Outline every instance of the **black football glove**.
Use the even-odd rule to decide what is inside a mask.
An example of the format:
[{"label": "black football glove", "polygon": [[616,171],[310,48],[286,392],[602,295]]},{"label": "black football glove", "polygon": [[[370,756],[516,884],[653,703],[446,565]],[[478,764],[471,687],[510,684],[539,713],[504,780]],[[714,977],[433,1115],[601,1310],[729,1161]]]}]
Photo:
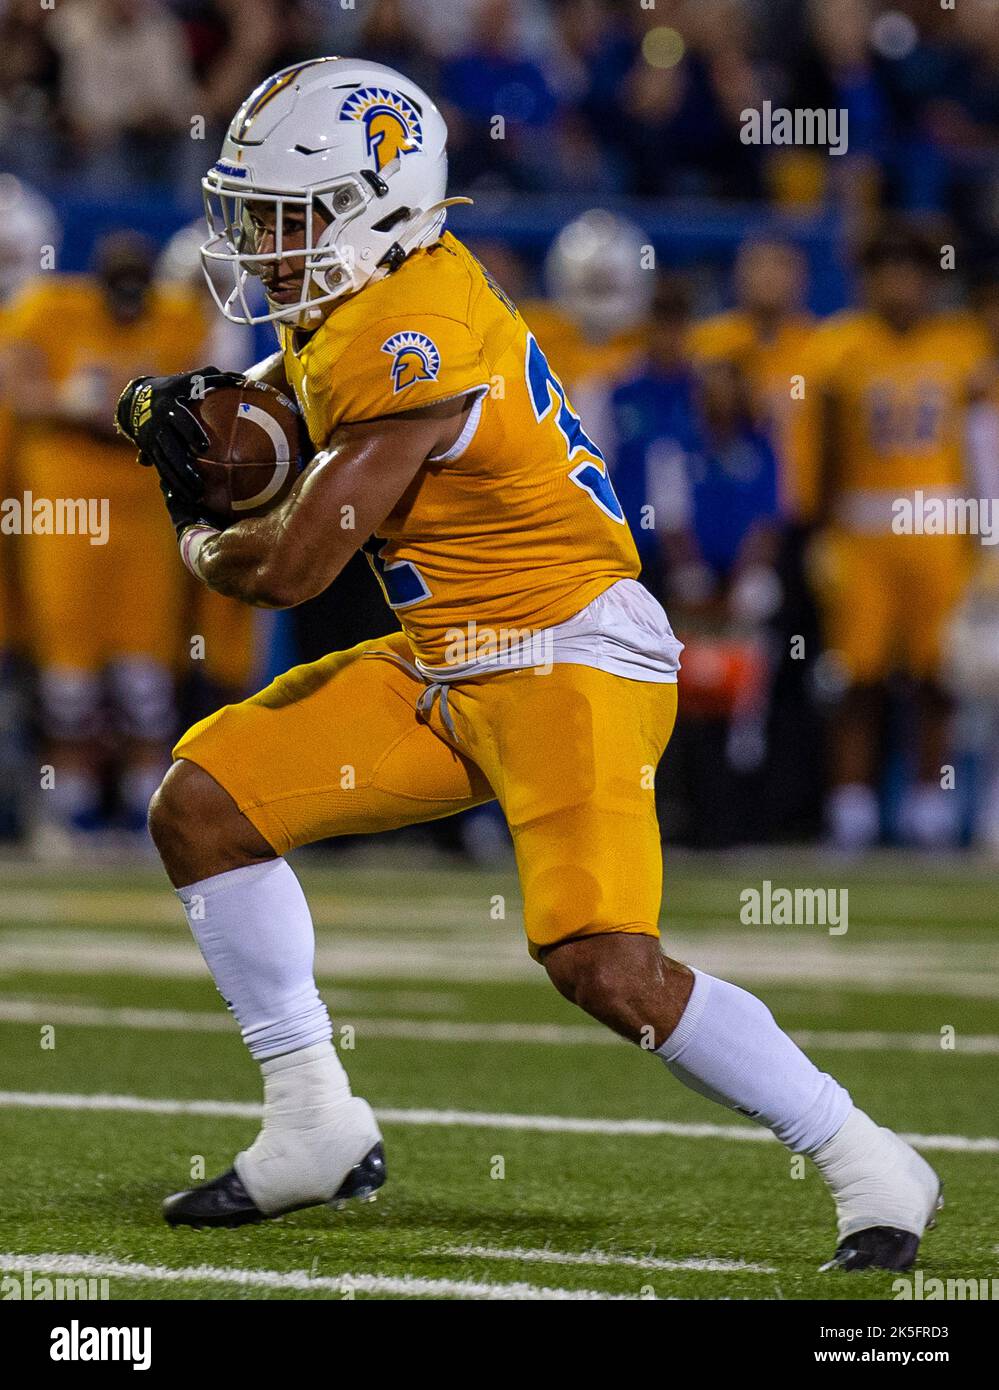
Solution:
[{"label": "black football glove", "polygon": [[226,386],[242,386],[246,380],[241,374],[221,371],[212,365],[195,372],[165,377],[139,377],[128,383],[118,401],[115,413],[116,430],[137,446],[141,465],[155,467],[165,485],[164,494],[173,493],[176,501],[196,502],[202,494],[203,483],[193,461],[209,441],[203,429],[187,405],[190,401],[202,398],[208,391]]},{"label": "black football glove", "polygon": [[223,519],[209,512],[196,500],[192,500],[172,488],[165,478],[161,476],[159,485],[178,538],[186,527],[197,524],[207,524],[218,530],[225,530],[228,523]]}]

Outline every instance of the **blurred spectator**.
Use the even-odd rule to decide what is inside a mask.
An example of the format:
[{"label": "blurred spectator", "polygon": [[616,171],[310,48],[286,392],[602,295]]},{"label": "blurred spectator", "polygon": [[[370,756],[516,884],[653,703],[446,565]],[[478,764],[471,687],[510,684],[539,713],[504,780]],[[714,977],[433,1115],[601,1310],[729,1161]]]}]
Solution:
[{"label": "blurred spectator", "polygon": [[644,31],[635,61],[614,92],[625,155],[632,165],[632,188],[639,194],[756,197],[761,193],[759,147],[743,144],[740,139],[742,111],[760,104],[764,93],[751,49],[751,30],[745,5],[739,0],[673,0],[668,4],[636,12]]},{"label": "blurred spectator", "polygon": [[425,47],[420,17],[409,0],[375,0],[365,17],[357,51],[367,61],[377,62],[402,71],[419,85],[432,89],[436,84],[436,66],[432,57]]},{"label": "blurred spectator", "polygon": [[52,38],[60,57],[60,103],[71,140],[80,157],[97,159],[110,174],[119,169],[122,183],[135,171],[148,177],[173,147],[173,136],[188,129],[194,110],[192,81],[182,26],[159,0],[77,0],[77,4],[59,7],[51,14]]},{"label": "blurred spectator", "polygon": [[770,183],[780,201],[790,204],[820,203],[832,190],[861,211],[876,203],[883,191],[878,163],[888,157],[892,112],[884,65],[872,46],[873,7],[869,0],[841,0],[834,9],[818,0],[811,0],[806,9],[807,39],[791,72],[784,97],[789,107],[843,112],[848,134],[848,155],[831,159],[821,147],[776,148],[769,154]]},{"label": "blurred spectator", "polygon": [[547,188],[546,172],[550,156],[547,130],[554,120],[556,101],[540,62],[519,50],[516,38],[513,0],[485,0],[478,14],[469,45],[443,64],[440,75],[440,93],[450,125],[450,149],[456,180],[473,191],[480,179],[512,188]]},{"label": "blurred spectator", "polygon": [[7,171],[34,177],[49,164],[61,122],[59,103],[60,57],[51,37],[51,11],[44,9],[34,0],[11,0],[0,19],[0,156]]}]

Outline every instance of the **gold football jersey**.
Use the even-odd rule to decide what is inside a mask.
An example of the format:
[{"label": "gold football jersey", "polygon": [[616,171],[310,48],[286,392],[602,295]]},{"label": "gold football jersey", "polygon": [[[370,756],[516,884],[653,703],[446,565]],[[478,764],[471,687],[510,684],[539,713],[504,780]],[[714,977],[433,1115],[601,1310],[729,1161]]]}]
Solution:
[{"label": "gold football jersey", "polygon": [[590,439],[526,322],[476,259],[449,233],[438,242],[411,255],[396,272],[340,304],[304,343],[292,328],[279,328],[286,374],[301,404],[313,443],[321,449],[338,425],[374,419],[472,393],[478,397],[461,436],[448,452],[426,463],[365,550],[418,656],[430,665],[442,665],[455,630],[545,628],[569,618],[618,579],[637,576],[640,566],[633,541],[598,446]]}]

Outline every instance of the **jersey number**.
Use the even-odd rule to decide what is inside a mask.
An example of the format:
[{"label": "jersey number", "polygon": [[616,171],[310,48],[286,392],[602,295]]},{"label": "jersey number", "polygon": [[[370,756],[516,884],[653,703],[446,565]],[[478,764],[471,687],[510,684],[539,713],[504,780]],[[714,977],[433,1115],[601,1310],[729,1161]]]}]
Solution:
[{"label": "jersey number", "polygon": [[599,448],[584,431],[579,417],[568,404],[564,388],[552,371],[544,354],[532,334],[527,335],[526,380],[536,419],[541,423],[557,404],[555,423],[566,443],[568,461],[581,453],[585,456],[569,473],[570,481],[587,493],[604,513],[620,524],[624,524],[624,512],[609,479],[605,460]]},{"label": "jersey number", "polygon": [[423,601],[431,596],[431,592],[417,567],[409,561],[388,561],[380,554],[387,542],[377,537],[371,537],[362,547],[380,583],[388,605],[393,609],[407,608]]}]

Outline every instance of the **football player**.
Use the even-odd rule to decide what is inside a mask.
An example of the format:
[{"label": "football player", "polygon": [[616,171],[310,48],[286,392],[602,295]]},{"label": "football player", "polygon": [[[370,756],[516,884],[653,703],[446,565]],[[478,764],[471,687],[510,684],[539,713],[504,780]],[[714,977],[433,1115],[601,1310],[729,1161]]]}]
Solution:
[{"label": "football player", "polygon": [[645,345],[646,320],[651,306],[654,276],[642,263],[647,240],[636,224],[598,207],[581,215],[561,231],[546,256],[544,271],[548,299],[527,301],[523,311],[546,346],[546,355],[559,378],[572,391],[586,378],[608,380],[633,363]]},{"label": "football player", "polygon": [[[0,179],[0,499],[22,496],[25,484],[19,470],[7,327],[8,308],[24,285],[34,278],[60,241],[60,230],[54,209],[39,193],[10,174],[1,174]],[[23,538],[4,533],[0,549],[0,838],[17,832],[23,818],[27,732],[26,698],[21,661],[28,638],[25,620],[25,606],[19,568]]]},{"label": "football player", "polygon": [[[94,275],[70,276],[47,271],[26,285],[7,315],[10,400],[17,421],[20,479],[38,500],[80,499],[102,523],[67,534],[30,534],[19,543],[31,651],[38,669],[42,729],[55,777],[43,798],[38,847],[59,854],[74,852],[82,834],[104,830],[101,766],[106,754],[101,741],[105,695],[109,693],[120,752],[118,786],[122,827],[135,843],[146,844],[146,808],[168,762],[169,741],[175,734],[172,670],[181,589],[169,543],[164,548],[161,512],[136,474],[130,451],[110,426],[120,382],[137,370],[176,371],[188,363],[191,344],[203,340],[206,320],[199,301],[190,294],[153,287],[153,248],[133,233],[117,231],[97,243]],[[150,586],[156,587],[157,602],[148,602]]]},{"label": "football player", "polygon": [[838,1204],[840,1266],[908,1266],[938,1200],[938,1178],[918,1153],[855,1107],[845,1089],[810,1063],[753,995],[662,955],[658,944],[661,856],[651,774],[673,730],[679,646],[658,603],[636,581],[638,556],[599,453],[517,308],[444,226],[446,127],[429,97],[396,71],[332,57],[301,64],[269,78],[240,108],[206,184],[215,227],[204,254],[233,271],[225,312],[247,317],[246,278],[261,277],[282,350],[259,374],[294,387],[318,453],[285,501],[265,516],[217,529],[203,519],[190,452],[200,429],[184,402],[212,382],[208,373],[130,383],[118,407],[118,422],[160,473],[184,561],[207,585],[256,605],[291,606],[322,590],[363,542],[403,629],[296,669],[187,732],[151,808],[151,830],[206,960],[264,1074],[264,1126],[227,1173],[167,1200],[168,1223],[236,1225],[375,1189],[385,1177],[381,1136],[369,1104],[352,1094],[313,975],[314,936],[308,906],[285,852],[310,840],[423,822],[496,797],[513,832],[529,949],[562,994],[624,1037],[647,1045],[683,1083],[756,1119],[820,1167]]},{"label": "football player", "polygon": [[813,318],[802,308],[807,268],[800,250],[784,241],[753,241],[741,247],[735,266],[736,307],[700,321],[692,329],[689,341],[690,352],[700,361],[733,361],[744,371],[753,388],[758,417],[771,435],[780,465],[781,508],[784,515],[800,520],[809,520],[814,511],[815,477],[809,466],[815,451],[804,446],[805,413],[792,395],[792,380],[801,369],[803,350],[814,328]]},{"label": "football player", "polygon": [[934,275],[939,273],[939,250],[905,224],[882,228],[862,249],[865,307],[833,316],[816,330],[802,365],[810,393],[822,399],[820,515],[827,529],[814,558],[828,646],[839,657],[846,687],[833,726],[833,788],[829,804],[830,829],[836,845],[849,850],[864,848],[879,836],[879,736],[890,675],[901,672],[915,685],[917,710],[916,777],[902,804],[902,833],[923,847],[949,843],[956,835],[957,799],[939,780],[946,758],[950,706],[941,683],[941,640],[966,586],[973,552],[969,537],[958,534],[894,534],[897,499],[944,501],[964,494],[967,464],[965,435],[968,403],[991,352],[985,334],[970,315],[937,312],[933,304]]},{"label": "football player", "polygon": [[[177,665],[182,677],[192,675],[191,640],[193,634],[203,638],[203,656],[199,658],[203,689],[198,693],[211,703],[201,705],[199,713],[246,694],[252,689],[250,678],[259,639],[257,619],[261,615],[249,607],[213,591],[186,574]],[[167,243],[156,263],[156,283],[166,289],[194,295],[205,305],[205,336],[198,350],[206,359],[230,369],[239,369],[253,361],[253,329],[233,323],[214,312],[213,299],[203,271],[200,248],[204,238],[204,224],[201,220],[183,226]]]}]

